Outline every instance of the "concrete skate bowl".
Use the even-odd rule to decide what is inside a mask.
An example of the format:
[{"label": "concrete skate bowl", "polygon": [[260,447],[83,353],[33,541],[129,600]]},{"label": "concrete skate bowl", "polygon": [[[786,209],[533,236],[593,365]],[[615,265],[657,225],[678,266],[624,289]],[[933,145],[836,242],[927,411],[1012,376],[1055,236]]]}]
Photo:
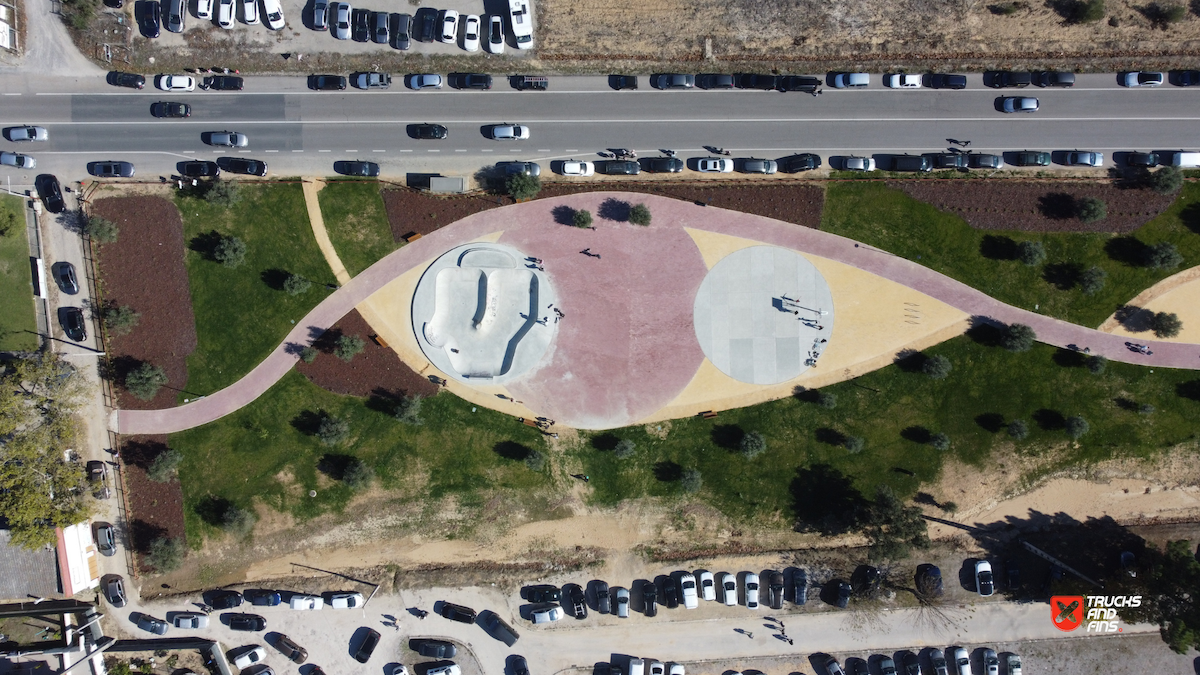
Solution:
[{"label": "concrete skate bowl", "polygon": [[413,298],[413,323],[422,351],[439,369],[461,381],[501,383],[528,371],[541,360],[555,333],[555,325],[539,315],[539,308],[555,302],[548,279],[517,250],[501,245],[472,243],[455,248],[438,258],[423,274]]}]

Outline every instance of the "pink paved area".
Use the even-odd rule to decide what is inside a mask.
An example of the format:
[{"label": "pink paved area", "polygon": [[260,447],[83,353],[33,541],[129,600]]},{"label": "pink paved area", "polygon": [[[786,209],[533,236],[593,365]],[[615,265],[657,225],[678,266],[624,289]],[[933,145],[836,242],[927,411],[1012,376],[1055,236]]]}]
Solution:
[{"label": "pink paved area", "polygon": [[[1062,347],[1073,344],[1113,360],[1153,366],[1195,369],[1200,366],[1200,345],[1148,341],[1154,355],[1146,356],[1128,350],[1126,339],[1005,305],[961,283],[909,261],[831,234],[757,216],[643,194],[589,193],[526,203],[476,214],[414,242],[385,257],[330,296],[305,317],[274,352],[245,377],[222,391],[181,407],[154,411],[118,411],[117,432],[125,434],[172,433],[213,421],[251,402],[282,377],[298,360],[293,345],[303,345],[392,279],[458,245],[496,231],[505,231],[501,240],[544,260],[566,316],[548,362],[509,388],[529,406],[564,424],[576,423],[584,427],[617,426],[651,413],[674,397],[688,383],[702,357],[690,319],[693,296],[706,270],[694,245],[681,227],[702,229],[795,249],[839,261],[905,285],[985,320],[1032,325],[1040,342]],[[587,208],[597,215],[599,203],[608,198],[649,205],[655,223],[647,229],[596,219],[596,231],[582,231],[552,222],[554,207]],[[585,247],[601,255],[600,260],[577,253]]]}]

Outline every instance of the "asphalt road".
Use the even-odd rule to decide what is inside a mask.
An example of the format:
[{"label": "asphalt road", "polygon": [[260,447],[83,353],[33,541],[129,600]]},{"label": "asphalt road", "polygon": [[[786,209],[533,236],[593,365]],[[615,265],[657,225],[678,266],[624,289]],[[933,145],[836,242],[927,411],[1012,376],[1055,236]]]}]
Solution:
[{"label": "asphalt road", "polygon": [[[935,152],[947,148],[949,138],[972,141],[972,152],[1085,149],[1110,153],[1134,150],[1192,149],[1190,130],[1200,118],[1195,106],[1200,88],[1125,89],[1117,85],[1115,75],[1081,75],[1072,89],[988,90],[977,73],[965,91],[888,90],[874,74],[871,88],[846,92],[826,87],[823,95],[750,91],[655,91],[643,76],[639,91],[611,91],[605,77],[553,77],[548,92],[518,92],[500,75],[491,91],[409,91],[398,74],[389,91],[312,92],[303,77],[250,77],[243,92],[162,93],[152,87],[138,91],[110,87],[100,78],[0,78],[4,104],[0,125],[39,124],[50,130],[48,143],[0,143],[4,148],[32,154],[40,161],[37,172],[3,171],[15,184],[28,182],[34,173],[50,171],[69,181],[84,178],[88,161],[123,159],[135,163],[142,178],[172,175],[176,161],[235,153],[268,161],[272,175],[329,174],[335,160],[364,159],[379,162],[388,176],[434,171],[464,175],[499,160],[597,159],[596,151],[614,147],[635,148],[643,158],[661,147],[677,150],[682,158],[706,156],[705,144],[727,148],[736,156],[779,157],[804,150],[825,156]],[[1032,114],[1005,114],[995,111],[996,98],[1006,95],[1037,96],[1042,110]],[[202,133],[227,129],[248,134],[250,147],[236,150],[205,146]],[[163,99],[191,103],[194,115],[184,121],[151,118],[150,105]],[[529,141],[496,142],[485,135],[490,126],[505,121],[531,127]],[[450,136],[442,141],[417,141],[407,136],[406,125],[425,122],[446,124]]]}]

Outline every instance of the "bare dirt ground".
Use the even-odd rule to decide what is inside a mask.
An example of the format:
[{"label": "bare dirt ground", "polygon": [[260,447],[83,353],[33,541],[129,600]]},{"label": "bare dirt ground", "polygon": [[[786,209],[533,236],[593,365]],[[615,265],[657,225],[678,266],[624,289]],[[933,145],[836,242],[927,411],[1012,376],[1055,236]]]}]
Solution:
[{"label": "bare dirt ground", "polygon": [[[394,350],[381,346],[368,337],[374,332],[356,309],[343,317],[313,344],[319,353],[313,364],[297,363],[297,370],[315,384],[334,393],[361,397],[374,396],[392,400],[404,395],[433,396],[439,388],[426,378],[419,375],[400,360]],[[338,338],[343,335],[359,336],[364,342],[364,350],[348,363],[336,357],[333,352]]]},{"label": "bare dirt ground", "polygon": [[[167,450],[167,436],[137,436],[123,437],[119,448],[128,498],[129,519],[126,525],[128,529],[124,536],[127,546],[137,554],[143,554],[148,551],[151,542],[160,537],[182,538],[186,536],[184,518],[182,488],[177,478],[163,483],[154,481],[147,476],[147,469],[157,455]],[[136,559],[142,572],[147,571],[142,555],[138,555]]]}]

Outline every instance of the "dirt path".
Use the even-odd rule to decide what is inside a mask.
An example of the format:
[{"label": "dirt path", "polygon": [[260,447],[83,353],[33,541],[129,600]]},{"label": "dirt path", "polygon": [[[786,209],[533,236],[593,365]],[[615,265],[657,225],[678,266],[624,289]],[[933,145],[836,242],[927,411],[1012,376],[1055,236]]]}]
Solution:
[{"label": "dirt path", "polygon": [[325,181],[319,178],[304,178],[302,186],[306,207],[317,244],[339,284],[345,284],[349,282],[351,277],[341,261],[329,237],[324,223],[319,201],[319,192],[325,187]]}]

